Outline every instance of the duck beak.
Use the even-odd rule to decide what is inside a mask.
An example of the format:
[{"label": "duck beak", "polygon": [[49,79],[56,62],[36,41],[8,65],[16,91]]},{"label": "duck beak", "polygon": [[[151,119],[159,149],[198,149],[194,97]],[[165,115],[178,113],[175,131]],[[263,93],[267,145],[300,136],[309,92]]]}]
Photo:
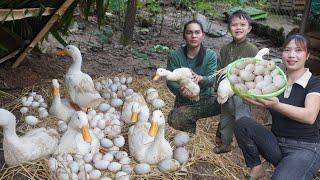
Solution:
[{"label": "duck beak", "polygon": [[81,131],[84,141],[89,142],[91,142],[92,138],[91,140],[91,136],[89,132],[88,126],[83,126],[81,129]]},{"label": "duck beak", "polygon": [[56,52],[57,57],[58,56],[62,56],[62,57],[67,55],[65,50],[63,49],[58,49]]},{"label": "duck beak", "polygon": [[156,135],[158,131],[158,127],[159,129],[158,124],[154,119],[151,123],[151,125],[149,131],[149,135],[152,137],[156,136]]},{"label": "duck beak", "polygon": [[59,90],[59,88],[55,86],[52,86],[51,91],[52,96],[56,96],[58,94]]},{"label": "duck beak", "polygon": [[153,77],[153,81],[157,81],[160,80],[160,75],[157,73],[155,73]]},{"label": "duck beak", "polygon": [[138,120],[138,113],[136,112],[132,112],[131,117],[131,122],[134,123]]}]

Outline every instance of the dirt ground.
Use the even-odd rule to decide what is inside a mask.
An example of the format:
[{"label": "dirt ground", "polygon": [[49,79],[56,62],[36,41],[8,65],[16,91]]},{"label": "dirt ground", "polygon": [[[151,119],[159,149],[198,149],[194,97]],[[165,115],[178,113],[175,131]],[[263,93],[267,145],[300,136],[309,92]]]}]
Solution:
[{"label": "dirt ground", "polygon": [[[181,16],[173,9],[166,12],[171,12],[166,15],[161,35],[158,35],[160,26],[158,21],[158,25],[149,27],[147,32],[142,28],[137,26],[135,29],[134,41],[132,45],[127,47],[120,46],[120,40],[121,32],[116,19],[111,20],[110,24],[113,28],[114,35],[109,42],[105,44],[102,51],[99,39],[93,34],[96,29],[96,19],[91,17],[89,22],[78,20],[79,30],[71,34],[67,39],[73,44],[79,46],[83,56],[83,61],[82,70],[90,75],[94,78],[111,74],[124,72],[130,74],[145,76],[149,78],[157,67],[165,66],[167,54],[155,53],[151,51],[152,47],[156,45],[163,45],[168,47],[174,49],[184,44],[181,32],[181,27],[176,29],[176,19]],[[10,60],[4,63],[0,64],[0,90],[17,95],[24,88],[50,82],[52,78],[62,79],[71,62],[71,58],[63,58],[55,56],[56,47],[63,47],[50,37],[48,42],[44,43],[48,50],[45,54],[33,52],[27,58],[18,68],[14,69],[10,68],[15,60]],[[250,34],[249,37],[250,41],[256,44],[259,49],[266,47],[271,48],[271,57],[279,57],[279,48],[273,46],[270,40]],[[207,36],[204,43],[206,47],[214,49],[219,52],[220,48],[232,40],[231,35],[213,38]],[[266,111],[259,109],[254,109],[254,115],[261,123],[267,123],[266,115]],[[236,144],[231,156],[237,162],[244,164],[241,152]],[[217,19],[211,20],[216,29],[224,29],[226,32],[226,23]],[[206,169],[211,169],[205,164],[200,164],[195,168],[202,172]],[[194,175],[194,179],[220,179],[217,177],[206,177]],[[4,98],[0,98],[0,107],[4,107],[9,102]],[[183,23],[191,17],[190,13],[184,12],[184,18]]]}]

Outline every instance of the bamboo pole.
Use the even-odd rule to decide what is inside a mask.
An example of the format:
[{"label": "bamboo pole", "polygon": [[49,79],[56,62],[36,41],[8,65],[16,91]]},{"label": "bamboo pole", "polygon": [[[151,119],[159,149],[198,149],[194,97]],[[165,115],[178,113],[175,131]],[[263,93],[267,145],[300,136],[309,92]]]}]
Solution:
[{"label": "bamboo pole", "polygon": [[[25,8],[23,9],[0,9],[0,21],[10,21],[22,19],[30,17],[34,17],[39,15],[39,12],[41,12],[41,8]],[[45,8],[45,9],[41,14],[41,16],[47,16],[53,14],[53,13],[55,9],[53,8]]]},{"label": "bamboo pole", "polygon": [[308,20],[310,13],[311,4],[311,0],[306,0],[306,4],[305,4],[303,16],[299,32],[302,34],[304,34],[306,30],[306,25],[307,27]]},{"label": "bamboo pole", "polygon": [[75,0],[66,0],[54,14],[47,23],[37,35],[24,51],[18,58],[14,64],[13,64],[12,68],[15,68],[20,65],[20,63],[24,60],[28,53],[30,53],[36,45],[46,34],[60,17],[61,17],[74,1]]}]

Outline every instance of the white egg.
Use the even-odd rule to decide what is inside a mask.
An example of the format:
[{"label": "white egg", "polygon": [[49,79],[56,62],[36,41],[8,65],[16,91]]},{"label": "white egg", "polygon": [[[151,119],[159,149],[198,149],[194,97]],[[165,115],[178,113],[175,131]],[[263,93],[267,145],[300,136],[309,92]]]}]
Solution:
[{"label": "white egg", "polygon": [[121,164],[117,162],[111,162],[108,167],[108,170],[114,172],[114,173],[119,171],[120,169],[121,171]]},{"label": "white egg", "polygon": [[27,97],[23,96],[20,100],[21,100],[21,103],[23,103],[27,101]]},{"label": "white egg", "polygon": [[113,82],[120,82],[120,78],[116,76],[113,78]]},{"label": "white egg", "polygon": [[190,139],[188,133],[184,132],[178,132],[180,133],[176,134],[173,140],[174,145],[178,147],[180,146],[184,146],[188,143]]},{"label": "white egg", "polygon": [[38,101],[39,104],[44,102],[44,99],[42,98],[41,97]]},{"label": "white egg", "polygon": [[99,106],[99,110],[103,112],[105,112],[110,109],[111,106],[109,104],[105,103],[101,103]]},{"label": "white egg", "polygon": [[40,111],[39,112],[39,116],[40,118],[44,118],[48,116],[49,115],[47,110],[45,109]]},{"label": "white egg", "polygon": [[90,164],[85,164],[84,167],[85,172],[89,173],[90,172],[93,170],[93,166]]},{"label": "white egg", "polygon": [[97,124],[97,127],[101,129],[102,131],[106,126],[106,124],[104,120],[99,120]]},{"label": "white egg", "polygon": [[40,103],[35,101],[33,101],[31,105],[32,107],[36,108],[40,106]]},{"label": "white egg", "polygon": [[92,109],[90,111],[89,109],[88,116],[94,117],[96,115],[96,111]]},{"label": "white egg", "polygon": [[127,88],[124,92],[125,97],[126,96],[129,96],[133,94],[134,92],[134,90],[129,88]]},{"label": "white egg", "polygon": [[130,179],[128,174],[125,172],[120,171],[116,173],[116,180],[129,180]]},{"label": "white egg", "polygon": [[100,178],[101,174],[102,173],[98,170],[92,170],[89,175],[90,176],[90,180],[92,179],[93,180],[98,180]]},{"label": "white egg", "polygon": [[130,174],[132,171],[133,170],[130,164],[122,164],[121,171],[126,172],[128,174]]},{"label": "white egg", "polygon": [[103,160],[97,160],[99,161],[95,161],[94,166],[96,168],[99,170],[106,170],[108,167],[110,163],[109,161]]},{"label": "white egg", "polygon": [[120,76],[120,82],[121,84],[125,84],[126,82],[126,77],[122,76],[121,78]]},{"label": "white egg", "polygon": [[118,107],[122,106],[123,102],[121,99],[117,98],[113,98],[111,101],[111,106],[116,107]]},{"label": "white egg", "polygon": [[128,88],[126,87],[128,86],[124,85],[119,86],[121,87],[120,90],[123,91],[124,91]]},{"label": "white egg", "polygon": [[103,157],[103,160],[111,162],[114,158],[114,155],[110,153],[106,153]]},{"label": "white egg", "polygon": [[64,157],[63,155],[64,160],[68,162],[69,163],[71,163],[73,160],[73,156],[72,156],[69,154],[64,154]]},{"label": "white egg", "polygon": [[121,147],[125,144],[125,140],[123,136],[121,135],[119,135],[113,139],[113,141],[114,145],[120,148]]},{"label": "white egg", "polygon": [[95,88],[97,91],[101,91],[102,89],[102,84],[100,82],[96,82],[95,84]]},{"label": "white egg", "polygon": [[31,106],[32,102],[33,101],[28,101],[28,100],[24,102],[23,101],[22,105],[27,107]]},{"label": "white egg", "polygon": [[69,178],[69,174],[71,174],[70,170],[67,168],[58,168],[56,172],[58,180],[59,179],[64,180],[68,180]]},{"label": "white egg", "polygon": [[34,100],[38,100],[43,97],[42,96],[42,95],[35,95],[34,98]]},{"label": "white egg", "polygon": [[108,152],[114,155],[119,151],[119,147],[115,146],[112,147],[108,149],[110,151]]},{"label": "white egg", "polygon": [[95,153],[93,156],[92,161],[95,162],[102,159],[103,155],[102,154],[98,152],[99,153]]},{"label": "white egg", "polygon": [[89,121],[89,124],[91,128],[96,128],[98,123],[98,120],[93,119]]},{"label": "white egg", "polygon": [[59,132],[64,132],[68,129],[68,125],[63,121],[58,121],[58,128]]},{"label": "white egg", "polygon": [[40,103],[40,107],[47,108],[48,106],[46,103],[42,102]]},{"label": "white egg", "polygon": [[48,164],[48,165],[51,171],[54,172],[57,170],[58,166],[58,162],[55,158],[51,157],[50,159],[49,157]]},{"label": "white egg", "polygon": [[131,77],[127,77],[126,82],[126,84],[131,84],[133,80],[133,78]]},{"label": "white egg", "polygon": [[174,150],[173,154],[173,158],[180,162],[182,164],[188,161],[189,155],[189,154],[186,148],[182,147],[178,147],[178,148]]},{"label": "white egg", "polygon": [[178,161],[174,159],[164,159],[166,160],[162,160],[158,165],[158,169],[162,172],[164,173],[168,173],[178,170],[180,167],[180,165]]},{"label": "white egg", "polygon": [[149,173],[151,169],[149,164],[143,163],[139,164],[137,164],[134,169],[135,173],[139,175],[141,175]]},{"label": "white egg", "polygon": [[110,88],[112,92],[116,92],[118,88],[116,84],[111,84]]},{"label": "white egg", "polygon": [[128,157],[128,153],[125,151],[118,151],[117,153],[116,151],[115,158],[118,160],[120,160],[124,158],[124,157]]},{"label": "white egg", "polygon": [[27,107],[24,107],[20,108],[21,115],[22,114],[26,114],[28,112],[28,108]]},{"label": "white egg", "polygon": [[131,160],[129,157],[125,157],[123,158],[118,162],[123,165],[126,164],[124,165],[130,164]]},{"label": "white egg", "polygon": [[115,137],[121,133],[121,126],[115,125],[111,126],[109,126],[104,129],[104,132],[108,138],[112,138],[111,139]]},{"label": "white egg", "polygon": [[76,162],[74,161],[70,163],[69,166],[71,170],[71,172],[76,173],[78,173],[79,169],[79,164]]},{"label": "white egg", "polygon": [[72,173],[71,176],[71,180],[79,180],[78,175],[74,173]]},{"label": "white egg", "polygon": [[161,99],[153,99],[151,102],[152,106],[157,109],[160,109],[165,106],[165,102]]},{"label": "white egg", "polygon": [[114,146],[113,142],[111,142],[113,141],[107,138],[104,138],[100,140],[101,145],[106,148],[110,148]]},{"label": "white egg", "polygon": [[104,93],[102,93],[102,97],[106,99],[110,99],[111,98],[111,94],[106,92]]},{"label": "white egg", "polygon": [[29,96],[27,99],[27,101],[33,102],[34,101],[34,97],[33,96]]},{"label": "white egg", "polygon": [[30,116],[26,116],[25,119],[26,123],[33,126],[34,124],[35,126],[38,122],[38,118],[34,117],[36,116],[28,115]]},{"label": "white egg", "polygon": [[88,153],[83,156],[83,160],[87,163],[90,163],[91,162],[93,158],[93,154],[92,153]]}]

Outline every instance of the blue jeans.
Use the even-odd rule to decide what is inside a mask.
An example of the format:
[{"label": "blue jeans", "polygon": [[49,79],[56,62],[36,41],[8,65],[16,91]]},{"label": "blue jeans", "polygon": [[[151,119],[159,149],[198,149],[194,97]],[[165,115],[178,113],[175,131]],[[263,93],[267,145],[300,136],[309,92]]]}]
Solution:
[{"label": "blue jeans", "polygon": [[261,164],[259,154],[275,166],[275,170],[271,178],[277,180],[299,180],[312,179],[316,174],[320,166],[320,143],[312,143],[294,140],[281,137],[276,137],[273,133],[257,122],[247,117],[244,117],[236,121],[235,130],[235,134],[238,144],[242,151],[245,159],[246,165],[250,168]]},{"label": "blue jeans", "polygon": [[234,95],[225,103],[221,105],[221,112],[220,119],[217,130],[216,134],[217,138],[218,136],[224,144],[231,144],[232,142],[234,131],[235,121],[245,116],[247,117],[251,117],[251,114],[249,105],[245,104],[242,99],[238,96]]}]

